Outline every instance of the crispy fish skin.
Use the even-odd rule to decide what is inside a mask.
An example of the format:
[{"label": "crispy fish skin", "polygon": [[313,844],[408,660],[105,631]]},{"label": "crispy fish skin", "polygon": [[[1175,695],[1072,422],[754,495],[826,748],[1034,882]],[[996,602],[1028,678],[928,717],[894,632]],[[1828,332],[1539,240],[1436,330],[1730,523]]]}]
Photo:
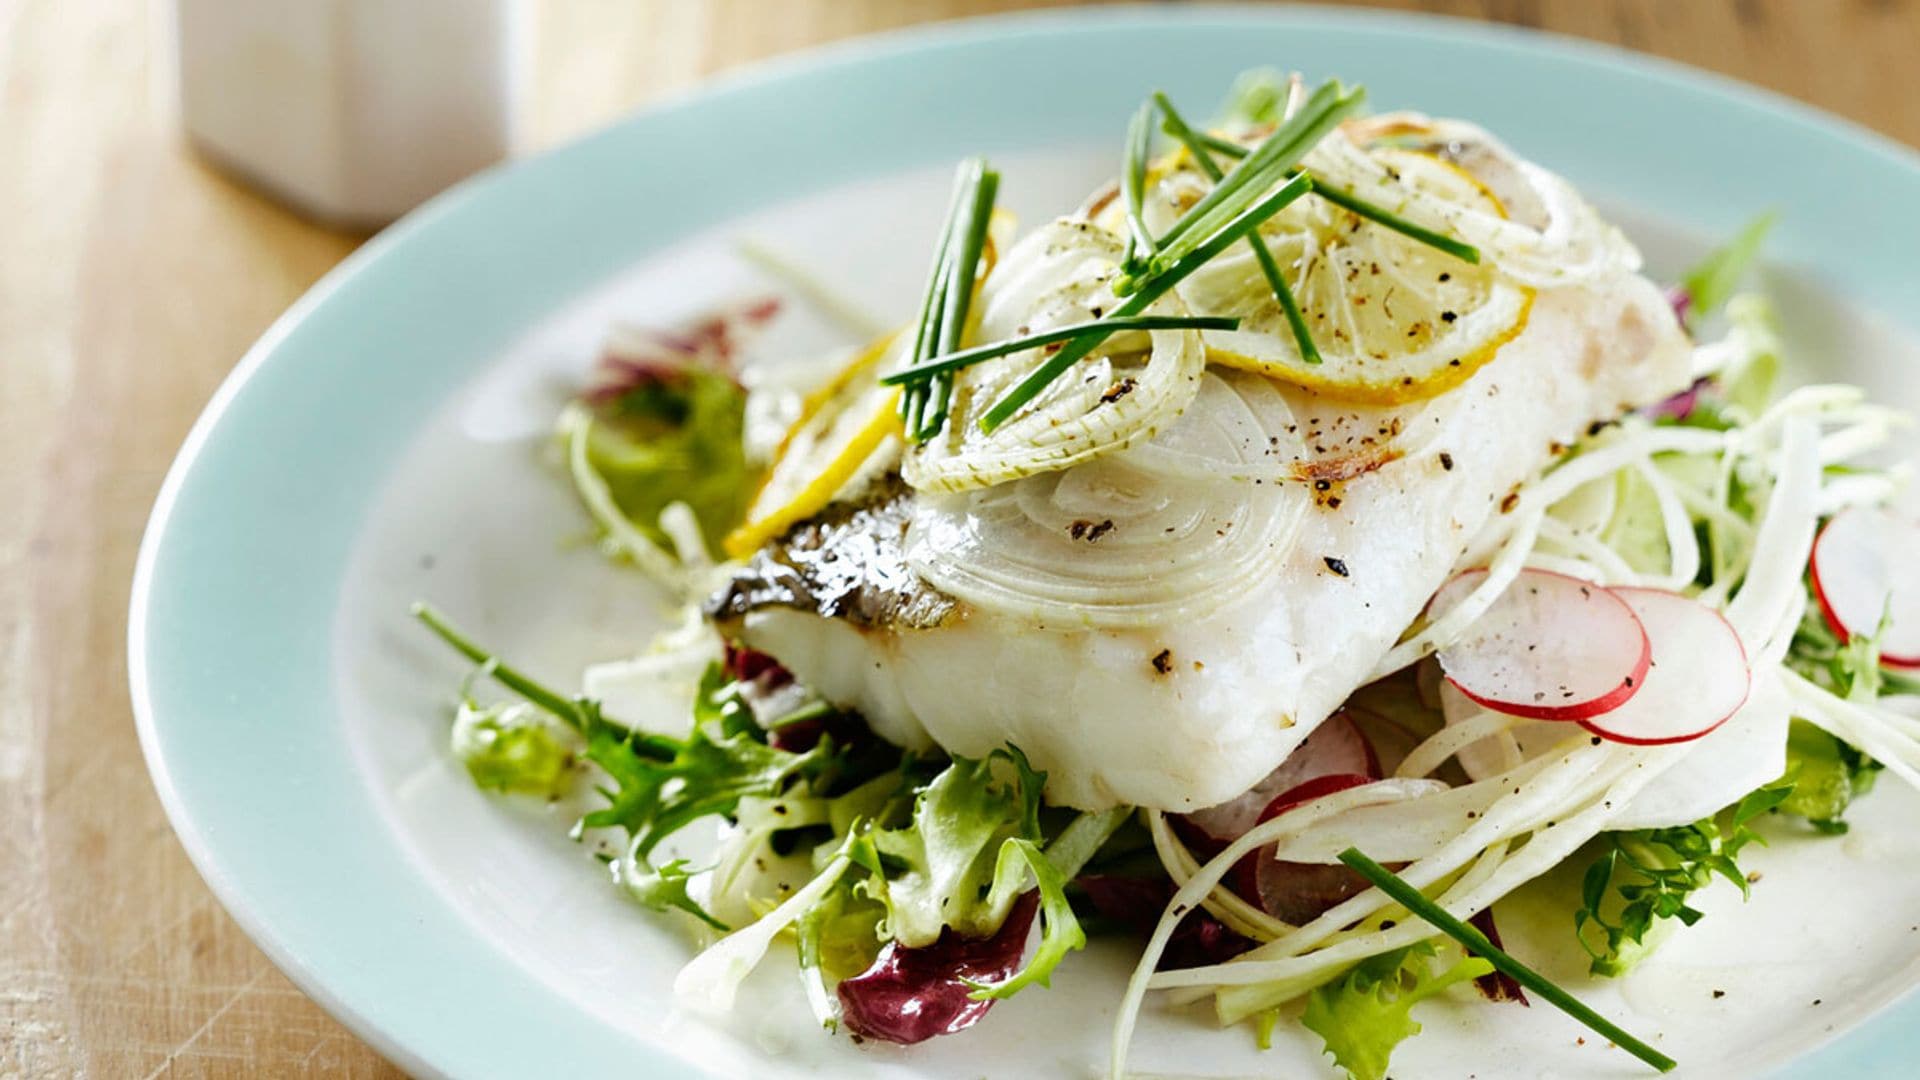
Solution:
[{"label": "crispy fish skin", "polygon": [[1049,801],[1088,810],[1126,804],[1183,812],[1230,800],[1267,774],[1352,693],[1410,623],[1489,520],[1512,507],[1511,496],[1591,425],[1682,390],[1689,380],[1689,345],[1657,287],[1636,275],[1540,293],[1528,328],[1463,385],[1415,410],[1348,407],[1340,421],[1348,431],[1381,433],[1356,466],[1314,472],[1315,461],[1355,457],[1345,438],[1310,446],[1302,470],[1317,498],[1292,552],[1230,607],[1173,625],[1115,630],[1060,628],[979,611],[913,583],[900,549],[911,493],[893,492],[882,504],[839,508],[760,554],[712,606],[722,630],[777,658],[827,699],[862,712],[878,733],[899,744],[978,756],[1011,741],[1047,772]]},{"label": "crispy fish skin", "polygon": [[849,500],[837,502],[761,550],[705,604],[706,617],[725,627],[757,610],[781,606],[868,629],[923,630],[940,626],[955,614],[959,603],[922,581],[907,565],[901,550],[911,516],[913,492],[892,472]]}]

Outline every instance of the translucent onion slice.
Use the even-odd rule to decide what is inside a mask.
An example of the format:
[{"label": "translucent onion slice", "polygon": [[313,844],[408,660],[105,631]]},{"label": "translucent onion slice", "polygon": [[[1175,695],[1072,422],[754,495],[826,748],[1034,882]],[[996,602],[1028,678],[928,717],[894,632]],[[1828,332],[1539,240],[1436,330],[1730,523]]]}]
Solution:
[{"label": "translucent onion slice", "polygon": [[[1482,128],[1462,121],[1432,119],[1409,112],[1376,117],[1333,133],[1306,158],[1316,175],[1421,225],[1451,234],[1480,249],[1482,256],[1513,281],[1536,287],[1554,287],[1581,283],[1639,269],[1640,253],[1563,178],[1518,156]],[[1464,168],[1503,204],[1508,217],[1438,197],[1397,182],[1391,165],[1363,145],[1368,139],[1390,137],[1413,141]]]},{"label": "translucent onion slice", "polygon": [[986,611],[1039,621],[1054,628],[1122,628],[1156,623],[1217,609],[1273,570],[1291,549],[1310,497],[1304,485],[1247,477],[1265,468],[1269,452],[1289,461],[1298,451],[1293,416],[1281,394],[1262,377],[1216,369],[1205,374],[1196,401],[1173,427],[1146,444],[1106,454],[1068,469],[1043,473],[981,491],[921,497],[906,537],[909,564],[934,586]]},{"label": "translucent onion slice", "polygon": [[[1022,353],[972,366],[956,378],[950,423],[935,437],[910,449],[902,466],[907,483],[928,493],[968,491],[1069,467],[1144,441],[1172,424],[1196,393],[1207,361],[1198,334],[1189,330],[1116,335],[994,432],[981,432],[978,421],[988,408],[1046,358],[1042,351]],[[1060,219],[1039,228],[1015,245],[983,284],[977,341],[990,342],[1012,339],[1060,326],[1100,318],[1121,302],[1108,287],[1122,253],[1118,238],[1090,222]],[[1148,309],[1149,314],[1186,315],[1182,302],[1170,295]]]}]

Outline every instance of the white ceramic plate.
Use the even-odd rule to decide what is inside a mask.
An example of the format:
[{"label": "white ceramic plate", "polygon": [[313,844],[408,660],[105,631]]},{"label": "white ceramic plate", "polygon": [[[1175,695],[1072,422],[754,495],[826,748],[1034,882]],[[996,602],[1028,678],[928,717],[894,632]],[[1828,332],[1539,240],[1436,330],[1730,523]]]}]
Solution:
[{"label": "white ceramic plate", "polygon": [[[444,752],[447,701],[463,670],[405,616],[411,601],[429,598],[524,667],[571,686],[583,665],[636,650],[656,626],[650,590],[579,543],[587,523],[538,451],[554,410],[587,368],[609,321],[667,322],[772,283],[733,253],[743,235],[805,258],[874,312],[909,311],[955,156],[984,149],[1004,171],[1003,197],[1030,223],[1069,207],[1114,167],[1126,113],[1151,80],[1196,103],[1212,100],[1241,67],[1286,62],[1368,83],[1378,104],[1473,116],[1587,186],[1641,242],[1655,270],[1675,268],[1753,211],[1784,209],[1769,275],[1804,375],[1862,380],[1890,401],[1920,407],[1908,242],[1852,223],[1846,209],[1877,198],[1882,227],[1913,238],[1920,177],[1911,156],[1767,97],[1596,49],[1440,21],[1286,13],[1132,13],[1116,18],[1023,19],[903,36],[788,66],[638,118],[596,139],[469,186],[370,245],[277,327],[209,408],[170,479],[142,560],[132,631],[136,701],[157,783],[194,858],[234,913],[297,980],[400,1063],[419,1073],[957,1077],[1087,1075],[1099,1069],[1132,947],[1101,943],[967,1033],[906,1050],[825,1037],[814,1028],[784,954],[756,974],[731,1024],[680,1015],[668,990],[687,942],[613,890],[588,852],[566,840],[567,812],[483,796]],[[1920,799],[1890,779],[1860,807],[1846,840],[1782,839],[1750,860],[1764,875],[1748,905],[1726,887],[1708,893],[1708,917],[1623,983],[1584,985],[1566,901],[1502,906],[1508,944],[1703,1077],[1755,1073],[1789,1063],[1904,993],[1920,973],[1920,898]],[[1428,1031],[1395,1054],[1396,1076],[1634,1075],[1641,1067],[1554,1011],[1462,1003],[1428,1008]],[[1262,1054],[1245,1031],[1154,1007],[1135,1044],[1136,1070],[1174,1076],[1317,1075],[1328,1071],[1312,1037],[1288,1032]],[[1897,1061],[1916,1044],[1888,1021],[1801,1070]],[[849,341],[802,312],[767,337],[782,361]],[[1800,168],[1814,154],[1835,172]]]}]

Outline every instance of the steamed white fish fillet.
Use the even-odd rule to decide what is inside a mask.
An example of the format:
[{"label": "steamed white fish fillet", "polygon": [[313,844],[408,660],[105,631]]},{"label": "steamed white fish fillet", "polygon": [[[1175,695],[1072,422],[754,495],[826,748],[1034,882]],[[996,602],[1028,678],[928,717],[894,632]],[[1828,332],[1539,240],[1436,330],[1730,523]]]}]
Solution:
[{"label": "steamed white fish fillet", "polygon": [[1232,799],[1270,772],[1371,673],[1492,517],[1512,508],[1512,495],[1593,424],[1682,390],[1689,380],[1689,346],[1660,291],[1639,275],[1624,272],[1601,281],[1539,292],[1527,328],[1463,385],[1418,406],[1353,406],[1288,391],[1307,436],[1300,472],[1319,489],[1289,553],[1239,599],[1210,613],[1126,629],[1063,629],[978,610],[927,589],[905,564],[900,549],[915,493],[896,483],[829,513],[760,553],[709,606],[716,620],[745,644],[772,655],[826,699],[861,712],[879,735],[900,744],[978,757],[1011,742],[1047,773],[1049,801],[1090,810],[1124,803],[1184,812]]}]

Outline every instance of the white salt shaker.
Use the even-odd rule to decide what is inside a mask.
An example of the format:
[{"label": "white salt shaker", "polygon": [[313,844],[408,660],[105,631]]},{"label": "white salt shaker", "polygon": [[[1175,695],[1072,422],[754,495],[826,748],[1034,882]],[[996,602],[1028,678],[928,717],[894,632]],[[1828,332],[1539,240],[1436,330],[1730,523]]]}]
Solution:
[{"label": "white salt shaker", "polygon": [[515,0],[174,0],[180,110],[188,136],[204,154],[307,214],[329,224],[364,227],[386,223],[454,182],[508,155],[512,136],[511,104],[517,95],[520,6]]}]

